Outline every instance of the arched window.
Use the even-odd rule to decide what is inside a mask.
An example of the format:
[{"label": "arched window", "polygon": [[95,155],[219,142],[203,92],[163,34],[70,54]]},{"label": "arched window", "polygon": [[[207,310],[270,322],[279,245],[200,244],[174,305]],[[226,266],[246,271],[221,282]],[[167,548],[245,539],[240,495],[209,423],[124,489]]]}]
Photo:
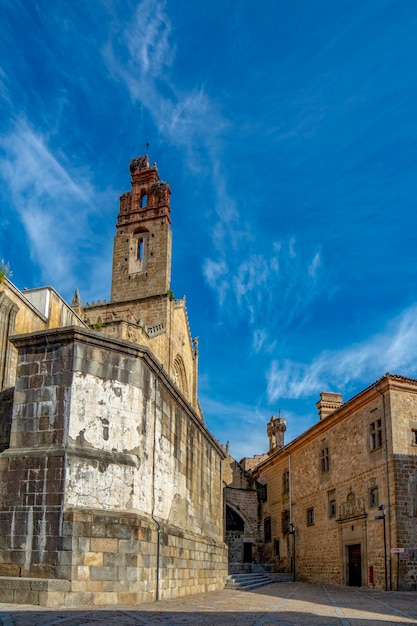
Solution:
[{"label": "arched window", "polygon": [[142,236],[137,241],[136,259],[138,260],[142,260],[143,256],[144,241]]},{"label": "arched window", "polygon": [[147,194],[143,194],[140,199],[140,208],[145,208],[147,203]]},{"label": "arched window", "polygon": [[183,360],[180,355],[176,355],[174,362],[174,370],[173,374],[174,380],[177,385],[182,393],[186,396],[188,396],[188,388],[187,381],[186,372]]},{"label": "arched window", "polygon": [[149,232],[144,228],[138,228],[130,235],[129,246],[129,251],[128,270],[129,274],[142,273],[147,272],[148,240]]}]

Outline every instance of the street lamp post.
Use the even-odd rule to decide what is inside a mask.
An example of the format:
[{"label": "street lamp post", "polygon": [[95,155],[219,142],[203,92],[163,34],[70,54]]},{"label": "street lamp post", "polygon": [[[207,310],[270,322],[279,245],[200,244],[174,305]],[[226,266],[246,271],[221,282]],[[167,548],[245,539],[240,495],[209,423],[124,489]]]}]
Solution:
[{"label": "street lamp post", "polygon": [[295,527],[293,523],[290,523],[290,529],[289,534],[293,536],[292,543],[292,560],[293,580],[295,583],[296,579],[296,561],[295,540]]},{"label": "street lamp post", "polygon": [[383,521],[383,527],[384,549],[384,560],[385,580],[385,590],[387,591],[388,590],[387,567],[387,554],[386,531],[386,514],[385,505],[383,504],[378,507],[378,510],[382,511],[381,512],[381,514],[375,517],[377,518],[374,519],[382,519]]}]

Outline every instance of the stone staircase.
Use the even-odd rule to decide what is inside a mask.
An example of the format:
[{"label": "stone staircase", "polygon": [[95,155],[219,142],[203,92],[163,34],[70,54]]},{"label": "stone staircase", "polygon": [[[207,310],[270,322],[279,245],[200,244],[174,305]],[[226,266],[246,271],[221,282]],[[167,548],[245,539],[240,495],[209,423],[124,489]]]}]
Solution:
[{"label": "stone staircase", "polygon": [[248,590],[263,586],[274,582],[273,578],[266,573],[258,572],[253,572],[251,573],[239,573],[229,574],[227,578],[225,588],[228,589],[233,589]]}]

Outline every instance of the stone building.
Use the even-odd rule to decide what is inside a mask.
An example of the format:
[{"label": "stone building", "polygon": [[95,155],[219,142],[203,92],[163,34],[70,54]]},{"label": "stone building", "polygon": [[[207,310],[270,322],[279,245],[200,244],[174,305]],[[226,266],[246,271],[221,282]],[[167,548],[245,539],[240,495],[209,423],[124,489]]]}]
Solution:
[{"label": "stone building", "polygon": [[[311,582],[395,589],[417,589],[417,380],[388,374],[343,404],[341,394],[323,392],[318,403],[319,422],[287,445],[279,445],[254,463],[245,459],[246,467],[255,464],[251,471],[254,478],[265,486],[264,501],[262,507],[262,523],[264,536],[263,559],[274,563],[276,571],[294,571],[297,579]],[[271,440],[271,422],[267,429]]]},{"label": "stone building", "polygon": [[269,453],[243,459],[239,463],[228,454],[223,464],[223,470],[226,528],[225,539],[228,546],[229,572],[245,571],[250,563],[262,564],[265,568],[269,555],[269,550],[265,548],[263,526],[263,506],[266,496],[266,486],[257,480],[251,470],[277,450],[283,447],[286,423],[283,418],[273,416],[267,426],[267,431],[270,442]]},{"label": "stone building", "polygon": [[263,543],[263,535],[261,523],[262,519],[262,489],[259,483],[254,478],[251,473],[247,471],[234,459],[229,454],[224,463],[223,475],[224,485],[225,513],[225,538],[228,548],[229,572],[235,572],[245,568],[241,565],[262,561],[261,550]]},{"label": "stone building", "polygon": [[73,606],[80,604],[127,604],[222,588],[227,574],[227,548],[224,542],[221,463],[226,454],[206,428],[198,401],[198,341],[190,336],[184,298],[176,301],[170,289],[171,245],[169,186],[159,179],[157,168],[144,156],[130,162],[132,189],[121,197],[114,247],[111,300],[83,305],[77,290],[70,308],[62,304],[61,317],[54,323],[38,321],[41,299],[31,301],[7,281],[0,286],[0,320],[7,315],[2,304],[17,313],[26,308],[31,322],[14,327],[14,336],[3,338],[1,357],[11,372],[0,405],[2,422],[11,426],[4,430],[0,466],[0,601]]},{"label": "stone building", "polygon": [[5,275],[0,283],[0,392],[14,386],[16,376],[17,350],[9,340],[13,335],[74,325],[86,327],[85,323],[82,319],[59,295],[52,287],[46,287],[21,291],[16,288]]}]

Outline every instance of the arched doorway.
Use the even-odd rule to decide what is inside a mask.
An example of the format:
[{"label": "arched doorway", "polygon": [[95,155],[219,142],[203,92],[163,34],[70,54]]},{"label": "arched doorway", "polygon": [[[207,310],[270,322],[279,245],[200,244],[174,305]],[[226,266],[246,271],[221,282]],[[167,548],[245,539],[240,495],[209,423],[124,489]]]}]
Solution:
[{"label": "arched doorway", "polygon": [[243,518],[238,512],[228,505],[226,505],[226,542],[229,548],[229,563],[240,563],[248,557],[247,550],[243,541],[245,529],[245,523]]}]

